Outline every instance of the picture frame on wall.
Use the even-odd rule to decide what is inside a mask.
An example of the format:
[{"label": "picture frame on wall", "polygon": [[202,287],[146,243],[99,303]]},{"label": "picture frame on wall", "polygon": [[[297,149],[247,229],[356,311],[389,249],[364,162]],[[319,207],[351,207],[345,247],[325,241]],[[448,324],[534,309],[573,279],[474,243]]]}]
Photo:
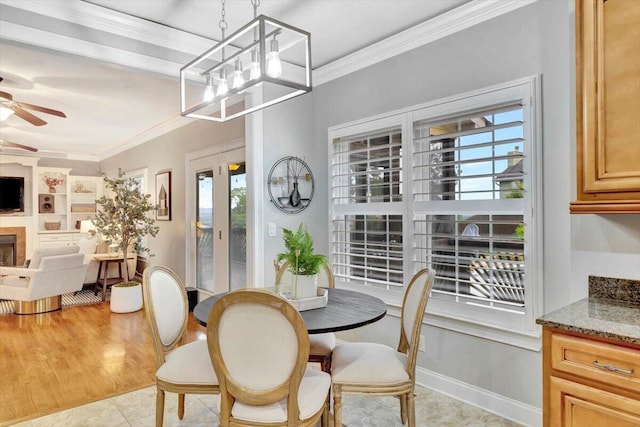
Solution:
[{"label": "picture frame on wall", "polygon": [[155,188],[156,200],[158,207],[156,211],[156,220],[161,221],[171,221],[171,171],[156,173],[156,184]]}]

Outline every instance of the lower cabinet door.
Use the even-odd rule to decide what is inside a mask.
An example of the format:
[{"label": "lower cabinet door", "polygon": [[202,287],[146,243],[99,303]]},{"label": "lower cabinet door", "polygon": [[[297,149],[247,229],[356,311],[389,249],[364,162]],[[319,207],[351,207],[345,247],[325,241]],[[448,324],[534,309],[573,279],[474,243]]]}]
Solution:
[{"label": "lower cabinet door", "polygon": [[581,384],[551,376],[550,381],[550,426],[579,427],[640,427],[640,401],[611,393]]}]

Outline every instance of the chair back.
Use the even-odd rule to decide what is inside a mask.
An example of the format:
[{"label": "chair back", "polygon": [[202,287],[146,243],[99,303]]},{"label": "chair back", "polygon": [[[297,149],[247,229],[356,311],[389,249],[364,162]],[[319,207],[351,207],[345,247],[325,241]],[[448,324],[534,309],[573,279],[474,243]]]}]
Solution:
[{"label": "chair back", "polygon": [[435,271],[431,269],[422,269],[413,276],[405,292],[402,306],[401,335],[398,350],[407,354],[407,371],[412,379],[414,378],[418,347],[420,333],[423,321],[423,317],[435,276]]},{"label": "chair back", "polygon": [[[288,268],[290,262],[286,261],[278,267],[276,263],[276,271],[275,286],[277,287],[281,285],[293,285],[293,276]],[[335,288],[335,281],[330,264],[329,263],[325,263],[318,273],[318,278],[317,285],[320,287]]]},{"label": "chair back", "polygon": [[82,290],[83,281],[87,267],[84,263],[84,255],[77,252],[78,247],[75,247],[77,253],[72,253],[61,255],[52,255],[43,257],[39,263],[39,268],[35,270],[29,284],[28,300],[35,300]]},{"label": "chair back", "polygon": [[75,245],[69,246],[64,246],[48,248],[39,248],[34,251],[31,258],[28,268],[33,269],[39,269],[41,265],[42,260],[47,257],[63,255],[74,254],[79,252],[80,247]]},{"label": "chair back", "polygon": [[158,367],[164,363],[164,354],[177,346],[182,338],[186,330],[188,315],[188,306],[186,290],[182,282],[172,270],[161,266],[154,266],[146,269],[143,275],[143,291],[145,312],[151,330]]},{"label": "chair back", "polygon": [[224,420],[228,420],[235,400],[250,405],[266,405],[287,398],[287,413],[290,420],[299,420],[298,391],[306,366],[309,350],[309,343],[307,330],[302,318],[295,308],[283,298],[264,290],[256,289],[240,289],[227,294],[216,302],[208,317],[207,330],[207,338],[210,356],[220,385],[221,395],[220,417],[222,426]]}]

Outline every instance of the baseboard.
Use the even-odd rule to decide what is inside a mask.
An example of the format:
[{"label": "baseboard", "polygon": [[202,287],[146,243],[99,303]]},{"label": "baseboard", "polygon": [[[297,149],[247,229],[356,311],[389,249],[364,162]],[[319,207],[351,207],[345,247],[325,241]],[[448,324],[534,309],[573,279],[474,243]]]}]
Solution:
[{"label": "baseboard", "polygon": [[420,385],[482,409],[486,411],[525,426],[536,427],[542,426],[542,410],[538,408],[481,388],[437,373],[420,367],[416,367],[416,383]]}]

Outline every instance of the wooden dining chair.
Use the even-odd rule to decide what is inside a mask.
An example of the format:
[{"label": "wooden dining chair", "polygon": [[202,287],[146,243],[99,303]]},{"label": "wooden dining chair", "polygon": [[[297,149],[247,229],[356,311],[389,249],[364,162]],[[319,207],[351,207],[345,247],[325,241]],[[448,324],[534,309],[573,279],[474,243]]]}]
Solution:
[{"label": "wooden dining chair", "polygon": [[423,269],[414,275],[407,287],[403,298],[399,344],[397,350],[382,344],[372,343],[342,343],[337,345],[333,352],[332,377],[332,385],[334,401],[334,426],[341,426],[342,398],[343,393],[379,395],[395,395],[400,397],[401,420],[404,425],[408,422],[409,427],[415,427],[415,404],[414,399],[415,377],[415,369],[420,333],[424,314],[430,292],[434,282],[435,270]]},{"label": "wooden dining chair", "polygon": [[[318,363],[321,365],[321,369],[325,372],[330,373],[331,369],[331,364],[332,352],[336,344],[336,338],[334,333],[324,333],[322,334],[313,334],[309,335],[310,348],[309,353],[309,362]],[[275,264],[276,268],[276,273],[275,286],[288,285],[293,282],[291,273],[288,268],[289,264],[287,260],[281,265]],[[335,280],[331,268],[327,262],[321,270],[318,276],[318,286],[322,287],[335,288]]]},{"label": "wooden dining chair", "polygon": [[307,367],[308,350],[309,346],[307,329],[301,316],[294,307],[283,298],[265,290],[253,289],[239,289],[223,296],[215,304],[209,315],[207,325],[207,340],[212,363],[219,380],[221,395],[219,411],[220,427],[235,426],[314,426],[321,418],[323,427],[329,427],[329,394],[331,379],[327,373]]},{"label": "wooden dining chair", "polygon": [[188,316],[188,306],[186,290],[181,280],[170,269],[160,266],[152,266],[144,271],[143,280],[144,307],[152,335],[157,368],[156,375],[157,396],[156,401],[156,427],[162,427],[164,411],[165,391],[178,393],[178,419],[184,419],[185,393],[198,394],[219,394],[219,385],[210,359],[206,341],[202,340],[180,345],[186,332]]}]

